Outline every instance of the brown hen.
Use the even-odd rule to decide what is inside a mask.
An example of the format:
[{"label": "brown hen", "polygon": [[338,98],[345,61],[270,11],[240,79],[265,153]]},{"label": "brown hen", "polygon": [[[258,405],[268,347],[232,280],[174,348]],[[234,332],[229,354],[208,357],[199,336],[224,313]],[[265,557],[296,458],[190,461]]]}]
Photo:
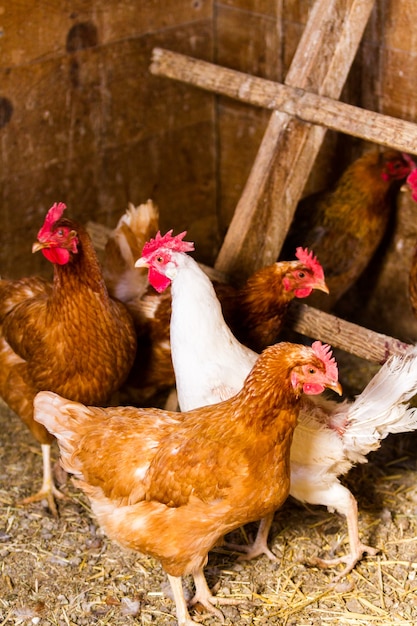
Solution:
[{"label": "brown hen", "polygon": [[242,525],[273,512],[283,503],[289,492],[289,461],[290,447],[303,393],[319,394],[327,387],[340,392],[336,364],[328,347],[316,342],[311,348],[284,342],[268,348],[261,354],[239,393],[226,401],[183,413],[125,407],[100,409],[81,405],[49,392],[41,392],[35,399],[36,418],[58,438],[64,468],[79,478],[79,484],[89,498],[95,515],[109,537],[125,546],[159,559],[170,580],[176,604],[179,626],[192,625],[182,590],[181,577],[191,573],[195,581],[196,593],[192,603],[199,602],[222,619],[222,615],[212,604],[231,601],[213,597],[207,585],[203,570],[208,558],[208,553],[225,534]]},{"label": "brown hen", "polygon": [[136,338],[131,317],[123,304],[109,297],[91,240],[82,226],[62,216],[66,205],[59,203],[50,208],[32,251],[41,250],[54,267],[54,276],[52,284],[38,277],[0,281],[0,312],[1,334],[0,357],[0,394],[3,399],[28,427],[42,447],[44,465],[42,489],[24,502],[31,502],[46,498],[52,511],[56,513],[54,496],[63,497],[53,483],[50,465],[50,448],[53,438],[46,429],[33,419],[33,399],[39,390],[52,390],[86,403],[104,404],[124,381],[132,365],[136,349]]},{"label": "brown hen", "polygon": [[314,250],[323,267],[330,296],[322,299],[321,294],[314,294],[308,302],[324,310],[330,310],[341,297],[357,280],[372,258],[386,231],[390,216],[393,202],[393,194],[410,173],[410,162],[400,153],[391,149],[380,151],[370,151],[359,158],[348,167],[333,188],[312,195],[302,199],[298,206],[280,257],[286,258],[296,245],[306,246]]}]

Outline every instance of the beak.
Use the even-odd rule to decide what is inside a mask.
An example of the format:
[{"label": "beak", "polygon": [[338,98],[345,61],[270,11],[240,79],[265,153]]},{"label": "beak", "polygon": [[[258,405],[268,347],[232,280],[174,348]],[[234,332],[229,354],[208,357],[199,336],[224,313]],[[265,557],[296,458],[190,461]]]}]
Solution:
[{"label": "beak", "polygon": [[327,294],[330,294],[329,289],[326,284],[324,280],[323,282],[317,284],[313,287],[317,290],[319,290]]},{"label": "beak", "polygon": [[149,267],[149,263],[142,257],[140,257],[135,263],[135,267],[138,268],[145,268]]},{"label": "beak", "polygon": [[47,244],[44,244],[38,241],[32,244],[32,253],[34,253],[48,247]]},{"label": "beak", "polygon": [[343,391],[342,388],[341,384],[337,381],[332,381],[326,384],[327,388],[331,389],[337,393],[338,395],[342,396]]}]

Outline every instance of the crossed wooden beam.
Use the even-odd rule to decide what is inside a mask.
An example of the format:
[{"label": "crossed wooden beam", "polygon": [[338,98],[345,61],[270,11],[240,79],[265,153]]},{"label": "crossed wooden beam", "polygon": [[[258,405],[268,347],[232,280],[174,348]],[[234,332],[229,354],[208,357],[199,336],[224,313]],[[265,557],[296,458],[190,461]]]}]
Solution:
[{"label": "crossed wooden beam", "polygon": [[[232,278],[244,279],[257,269],[274,262],[278,256],[309,175],[328,128],[413,154],[417,154],[417,125],[409,122],[356,107],[338,101],[374,4],[374,0],[316,0],[284,83],[277,83],[159,48],[154,49],[150,70],[153,74],[167,77],[273,111],[252,168],[216,261],[214,269]],[[297,332],[320,339],[365,359],[382,363],[393,353],[402,353],[408,344],[345,321],[302,304],[292,316],[292,326]]]}]

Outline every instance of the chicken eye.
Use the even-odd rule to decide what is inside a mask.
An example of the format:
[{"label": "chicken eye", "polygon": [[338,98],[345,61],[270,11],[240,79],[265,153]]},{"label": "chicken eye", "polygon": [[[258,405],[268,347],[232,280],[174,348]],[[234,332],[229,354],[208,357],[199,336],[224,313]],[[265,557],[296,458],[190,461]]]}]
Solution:
[{"label": "chicken eye", "polygon": [[57,230],[57,234],[59,237],[63,237],[64,235],[64,230],[61,228]]},{"label": "chicken eye", "polygon": [[157,263],[162,263],[163,261],[163,257],[161,256],[157,256],[156,259]]},{"label": "chicken eye", "polygon": [[298,273],[298,277],[301,279],[305,277],[305,273],[303,271],[299,271]]},{"label": "chicken eye", "polygon": [[309,374],[311,375],[315,374],[316,370],[313,368],[309,368]]}]

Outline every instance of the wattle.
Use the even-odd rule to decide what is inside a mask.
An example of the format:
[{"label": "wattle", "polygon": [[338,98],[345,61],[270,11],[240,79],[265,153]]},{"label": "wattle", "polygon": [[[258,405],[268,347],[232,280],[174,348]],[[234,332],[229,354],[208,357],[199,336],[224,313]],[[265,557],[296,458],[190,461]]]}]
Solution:
[{"label": "wattle", "polygon": [[319,394],[323,392],[325,388],[325,386],[317,383],[304,383],[303,388],[303,392],[306,394],[311,395],[315,395]]},{"label": "wattle", "polygon": [[304,298],[309,296],[312,292],[312,288],[311,288],[305,287],[307,288],[300,288],[295,290],[295,296],[299,298]]},{"label": "wattle", "polygon": [[170,284],[171,280],[164,275],[156,271],[152,267],[149,269],[148,278],[150,283],[155,289],[159,293],[163,292]]},{"label": "wattle", "polygon": [[70,256],[69,251],[65,249],[61,248],[43,248],[42,251],[43,255],[51,262],[54,264],[64,265],[64,264],[68,263]]}]

